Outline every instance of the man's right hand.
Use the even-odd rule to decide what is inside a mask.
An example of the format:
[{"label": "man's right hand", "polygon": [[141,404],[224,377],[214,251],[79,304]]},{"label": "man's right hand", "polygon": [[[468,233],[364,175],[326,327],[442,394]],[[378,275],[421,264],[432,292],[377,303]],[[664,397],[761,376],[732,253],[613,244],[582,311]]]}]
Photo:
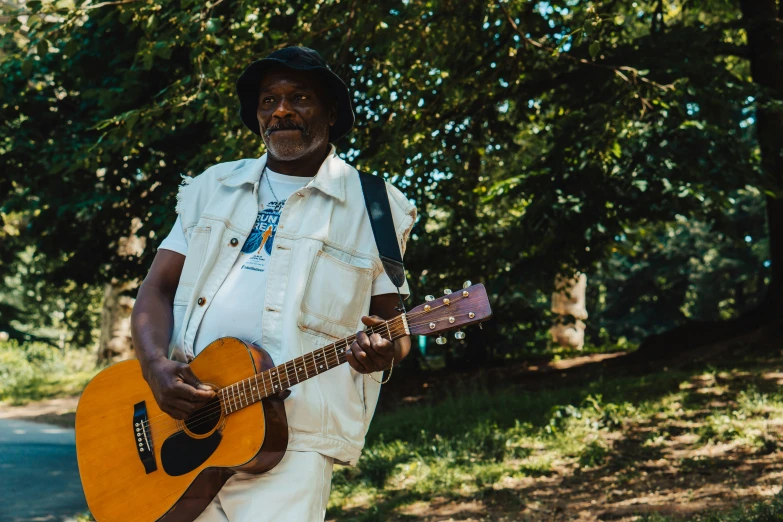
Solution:
[{"label": "man's right hand", "polygon": [[189,365],[176,361],[162,358],[149,362],[144,369],[144,377],[149,385],[158,404],[163,411],[175,419],[183,420],[215,397],[215,392],[196,377]]}]

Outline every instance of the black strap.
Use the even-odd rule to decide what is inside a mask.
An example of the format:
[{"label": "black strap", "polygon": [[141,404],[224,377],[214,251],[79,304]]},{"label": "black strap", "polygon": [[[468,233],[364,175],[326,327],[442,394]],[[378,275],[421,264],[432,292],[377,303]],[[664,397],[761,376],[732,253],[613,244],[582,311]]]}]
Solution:
[{"label": "black strap", "polygon": [[382,177],[359,172],[360,179],[367,210],[380,259],[387,275],[395,286],[399,289],[405,282],[405,271],[392,217],[385,181]]}]

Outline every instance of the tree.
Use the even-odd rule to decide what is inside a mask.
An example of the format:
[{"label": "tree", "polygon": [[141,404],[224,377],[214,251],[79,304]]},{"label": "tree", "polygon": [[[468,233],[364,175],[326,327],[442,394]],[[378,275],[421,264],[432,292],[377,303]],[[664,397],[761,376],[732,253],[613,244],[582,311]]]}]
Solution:
[{"label": "tree", "polygon": [[[733,197],[750,186],[749,199],[768,193],[767,207],[777,217],[776,184],[770,183],[777,143],[765,126],[779,115],[776,87],[753,64],[775,59],[776,26],[748,21],[769,18],[770,0],[741,8],[719,1],[686,2],[630,1],[537,4],[515,1],[352,2],[270,1],[263,4],[159,2],[60,3],[32,1],[17,9],[3,7],[10,22],[1,34],[2,120],[3,215],[20,212],[31,219],[17,243],[33,248],[37,259],[53,264],[45,278],[57,284],[95,285],[143,277],[157,244],[174,221],[173,200],[180,174],[196,174],[215,162],[260,154],[261,142],[240,125],[233,83],[247,63],[285,45],[302,44],[318,49],[352,87],[357,111],[357,128],[337,145],[340,153],[360,168],[386,176],[414,199],[421,213],[405,257],[416,299],[468,279],[485,282],[492,295],[499,339],[486,356],[511,356],[546,343],[550,281],[565,267],[586,272],[603,265],[603,283],[627,274],[605,270],[622,250],[630,251],[682,217],[728,234]],[[117,256],[118,242],[136,218],[149,245],[139,256]],[[777,240],[770,242],[771,268],[755,267],[754,285],[783,264]],[[675,276],[682,266],[673,261],[659,266],[665,278]],[[780,277],[772,275],[769,295],[779,292]],[[673,313],[672,326],[688,322],[684,313]],[[737,291],[733,284],[717,289],[724,297]],[[4,243],[0,256],[16,256]],[[659,288],[677,294],[680,286]]]}]

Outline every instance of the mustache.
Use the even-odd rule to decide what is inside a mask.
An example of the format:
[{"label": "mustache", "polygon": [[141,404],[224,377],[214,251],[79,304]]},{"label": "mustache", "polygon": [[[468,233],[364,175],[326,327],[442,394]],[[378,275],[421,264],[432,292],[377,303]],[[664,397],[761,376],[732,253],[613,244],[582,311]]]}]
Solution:
[{"label": "mustache", "polygon": [[270,133],[280,130],[300,130],[304,136],[309,136],[309,131],[305,125],[289,120],[281,120],[279,123],[269,126],[264,133],[267,138],[272,134]]}]

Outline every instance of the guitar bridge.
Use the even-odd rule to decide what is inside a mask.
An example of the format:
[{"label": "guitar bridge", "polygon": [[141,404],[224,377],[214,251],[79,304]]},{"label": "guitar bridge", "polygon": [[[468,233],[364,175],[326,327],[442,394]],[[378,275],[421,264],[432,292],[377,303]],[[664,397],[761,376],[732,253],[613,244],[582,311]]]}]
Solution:
[{"label": "guitar bridge", "polygon": [[147,415],[146,402],[143,401],[134,405],[133,427],[134,433],[134,439],[138,455],[144,467],[147,474],[156,471],[157,467],[153,450],[152,437]]}]

